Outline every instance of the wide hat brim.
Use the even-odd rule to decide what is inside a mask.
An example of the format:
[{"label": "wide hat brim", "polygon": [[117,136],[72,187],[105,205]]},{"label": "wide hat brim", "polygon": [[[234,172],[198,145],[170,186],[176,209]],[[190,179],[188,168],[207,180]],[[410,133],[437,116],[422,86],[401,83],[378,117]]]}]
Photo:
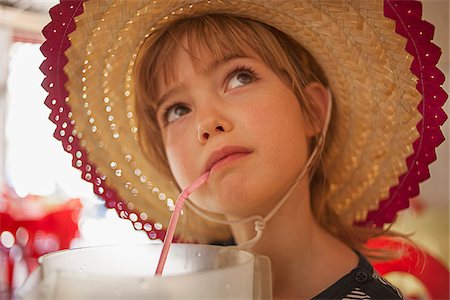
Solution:
[{"label": "wide hat brim", "polygon": [[[73,165],[81,170],[83,179],[93,183],[95,193],[104,199],[107,207],[115,208],[121,217],[130,219],[136,229],[147,231],[150,239],[163,238],[173,204],[179,193],[177,186],[154,168],[141,152],[138,141],[133,84],[133,68],[140,46],[154,30],[181,17],[212,13],[227,13],[250,18],[272,25],[299,41],[316,59],[325,71],[334,95],[333,130],[324,155],[324,169],[331,188],[326,196],[331,207],[345,222],[380,226],[393,221],[399,210],[408,207],[408,199],[418,194],[418,184],[429,177],[428,166],[435,158],[434,149],[444,140],[440,127],[447,117],[441,108],[447,97],[441,87],[445,76],[435,67],[441,52],[431,41],[433,33],[433,26],[421,20],[421,4],[414,1],[279,1],[275,6],[272,1],[202,1],[64,1],[50,10],[52,22],[42,30],[47,40],[41,48],[46,58],[41,67],[46,76],[42,86],[49,92],[46,103],[52,110],[50,118],[57,126],[55,136],[62,141],[65,150],[73,155]],[[188,233],[178,232],[182,239],[193,239],[197,236],[207,236],[209,240],[221,240],[229,234],[221,225],[213,224],[193,214],[188,223],[199,224]]]}]

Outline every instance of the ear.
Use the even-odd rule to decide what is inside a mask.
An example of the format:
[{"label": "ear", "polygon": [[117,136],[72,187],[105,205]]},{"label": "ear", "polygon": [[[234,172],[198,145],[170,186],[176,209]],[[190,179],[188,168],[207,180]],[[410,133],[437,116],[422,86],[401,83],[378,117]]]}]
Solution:
[{"label": "ear", "polygon": [[318,135],[321,131],[326,121],[328,109],[330,104],[329,97],[329,93],[328,89],[324,87],[321,83],[315,82],[311,82],[302,89],[303,93],[305,97],[305,101],[310,102],[313,116],[307,117],[306,123],[306,133],[308,137],[312,137]]}]

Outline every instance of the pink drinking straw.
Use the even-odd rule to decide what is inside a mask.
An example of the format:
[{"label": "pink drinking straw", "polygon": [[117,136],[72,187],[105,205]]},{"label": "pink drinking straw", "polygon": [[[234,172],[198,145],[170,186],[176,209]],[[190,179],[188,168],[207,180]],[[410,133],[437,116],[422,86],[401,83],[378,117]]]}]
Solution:
[{"label": "pink drinking straw", "polygon": [[175,230],[181,210],[185,201],[191,193],[201,186],[208,179],[209,173],[208,171],[198,178],[190,185],[182,191],[176,202],[174,210],[170,219],[168,229],[166,233],[162,250],[155,274],[155,276],[161,276],[167,257],[173,238]]}]

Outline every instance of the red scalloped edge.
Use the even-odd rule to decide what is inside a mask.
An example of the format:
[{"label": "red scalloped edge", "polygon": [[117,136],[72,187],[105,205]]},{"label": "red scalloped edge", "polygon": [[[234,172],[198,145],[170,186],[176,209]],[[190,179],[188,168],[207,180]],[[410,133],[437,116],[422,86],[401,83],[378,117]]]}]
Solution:
[{"label": "red scalloped edge", "polygon": [[62,142],[64,150],[72,155],[72,165],[82,172],[81,178],[91,183],[95,194],[104,199],[106,208],[114,208],[120,217],[124,219],[128,219],[132,222],[135,229],[145,231],[150,239],[158,239],[163,240],[165,235],[165,229],[159,230],[155,228],[155,222],[149,221],[138,212],[130,209],[120,197],[114,188],[107,185],[105,181],[105,176],[98,173],[95,163],[89,161],[87,153],[80,145],[80,141],[76,135],[73,135],[74,123],[70,117],[71,108],[65,99],[67,98],[68,92],[65,87],[68,78],[63,69],[67,63],[67,58],[64,53],[70,46],[70,42],[68,38],[69,34],[75,30],[75,17],[79,15],[83,12],[83,0],[61,0],[61,2],[50,9],[51,22],[43,28],[42,32],[46,40],[41,47],[41,51],[46,58],[40,66],[40,70],[44,73],[45,77],[42,83],[42,87],[48,92],[45,103],[51,110],[49,118],[56,126],[54,137]]},{"label": "red scalloped edge", "polygon": [[437,159],[435,150],[445,139],[440,128],[448,118],[442,108],[448,97],[442,87],[446,77],[436,66],[442,53],[440,48],[431,42],[434,35],[434,26],[422,19],[422,3],[414,0],[384,0],[384,15],[396,22],[395,31],[407,39],[406,51],[414,57],[410,70],[418,77],[416,88],[423,97],[417,108],[423,117],[416,126],[420,136],[413,144],[414,152],[406,160],[408,171],[399,177],[399,183],[395,186],[390,188],[389,197],[381,201],[378,210],[369,213],[367,219],[362,225],[379,226],[393,222],[398,212],[409,207],[409,199],[419,195],[419,184],[429,178],[429,165]]},{"label": "red scalloped edge", "polygon": [[[400,210],[409,207],[409,198],[419,195],[419,183],[430,177],[428,168],[429,164],[436,159],[435,148],[445,140],[440,128],[447,118],[442,108],[448,96],[441,87],[446,77],[436,66],[441,54],[441,49],[431,42],[434,32],[434,26],[422,20],[422,6],[419,1],[399,0],[395,1],[384,0],[384,15],[396,21],[396,32],[407,39],[406,51],[414,57],[411,70],[418,78],[417,87],[423,98],[418,107],[423,117],[417,125],[420,136],[413,144],[414,153],[406,159],[408,171],[399,177],[399,183],[390,189],[388,198],[382,200],[378,209],[369,213],[366,221],[357,224],[367,226],[382,226],[393,221]],[[106,208],[114,208],[121,218],[128,219],[134,223],[149,224],[154,228],[155,222],[140,219],[139,213],[128,208],[113,187],[109,187],[105,182],[105,177],[97,173],[95,164],[87,160],[87,154],[81,146],[77,137],[72,135],[74,124],[69,117],[70,107],[65,100],[68,95],[65,85],[67,77],[63,70],[68,60],[64,53],[70,46],[68,36],[75,28],[74,18],[83,12],[83,0],[77,0],[73,1],[61,0],[61,3],[53,7],[50,11],[51,21],[42,31],[46,39],[40,50],[46,58],[39,69],[47,76],[43,81],[42,86],[49,93],[44,103],[52,110],[49,118],[56,126],[54,137],[61,141],[66,152],[72,154],[72,165],[81,171],[83,179],[93,184],[94,193],[104,199]],[[164,239],[165,229],[146,232],[151,239]]]}]

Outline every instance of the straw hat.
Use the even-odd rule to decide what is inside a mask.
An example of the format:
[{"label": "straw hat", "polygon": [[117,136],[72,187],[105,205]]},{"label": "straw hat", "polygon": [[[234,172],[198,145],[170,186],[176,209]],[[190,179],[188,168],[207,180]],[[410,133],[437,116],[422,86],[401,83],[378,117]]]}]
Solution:
[{"label": "straw hat", "polygon": [[[73,165],[82,171],[82,178],[93,183],[94,192],[105,200],[106,206],[117,210],[120,217],[130,219],[136,229],[146,230],[151,239],[163,238],[174,202],[179,192],[175,184],[155,170],[140,151],[136,126],[133,83],[133,67],[141,44],[157,28],[182,17],[211,13],[229,13],[261,21],[277,28],[299,41],[315,57],[326,73],[334,95],[335,131],[325,154],[324,167],[331,187],[326,197],[334,211],[346,222],[381,226],[393,221],[398,210],[408,207],[408,199],[418,194],[418,183],[429,177],[428,166],[435,158],[434,149],[444,140],[439,127],[447,119],[441,108],[447,96],[440,87],[444,80],[443,76],[435,66],[440,56],[440,49],[431,43],[433,26],[421,20],[421,3],[368,0],[361,1],[307,0],[285,1],[255,0],[224,0],[137,1],[92,0],[87,2],[64,1],[50,10],[52,21],[42,30],[47,40],[41,48],[46,58],[41,67],[46,76],[42,86],[49,92],[46,103],[52,110],[50,118],[57,126],[55,137],[61,141],[65,150],[73,155]],[[225,238],[228,233],[219,225],[210,223],[195,215],[191,216],[190,223],[198,222],[199,226],[190,233],[192,238],[201,233],[206,234],[211,240]]]}]

